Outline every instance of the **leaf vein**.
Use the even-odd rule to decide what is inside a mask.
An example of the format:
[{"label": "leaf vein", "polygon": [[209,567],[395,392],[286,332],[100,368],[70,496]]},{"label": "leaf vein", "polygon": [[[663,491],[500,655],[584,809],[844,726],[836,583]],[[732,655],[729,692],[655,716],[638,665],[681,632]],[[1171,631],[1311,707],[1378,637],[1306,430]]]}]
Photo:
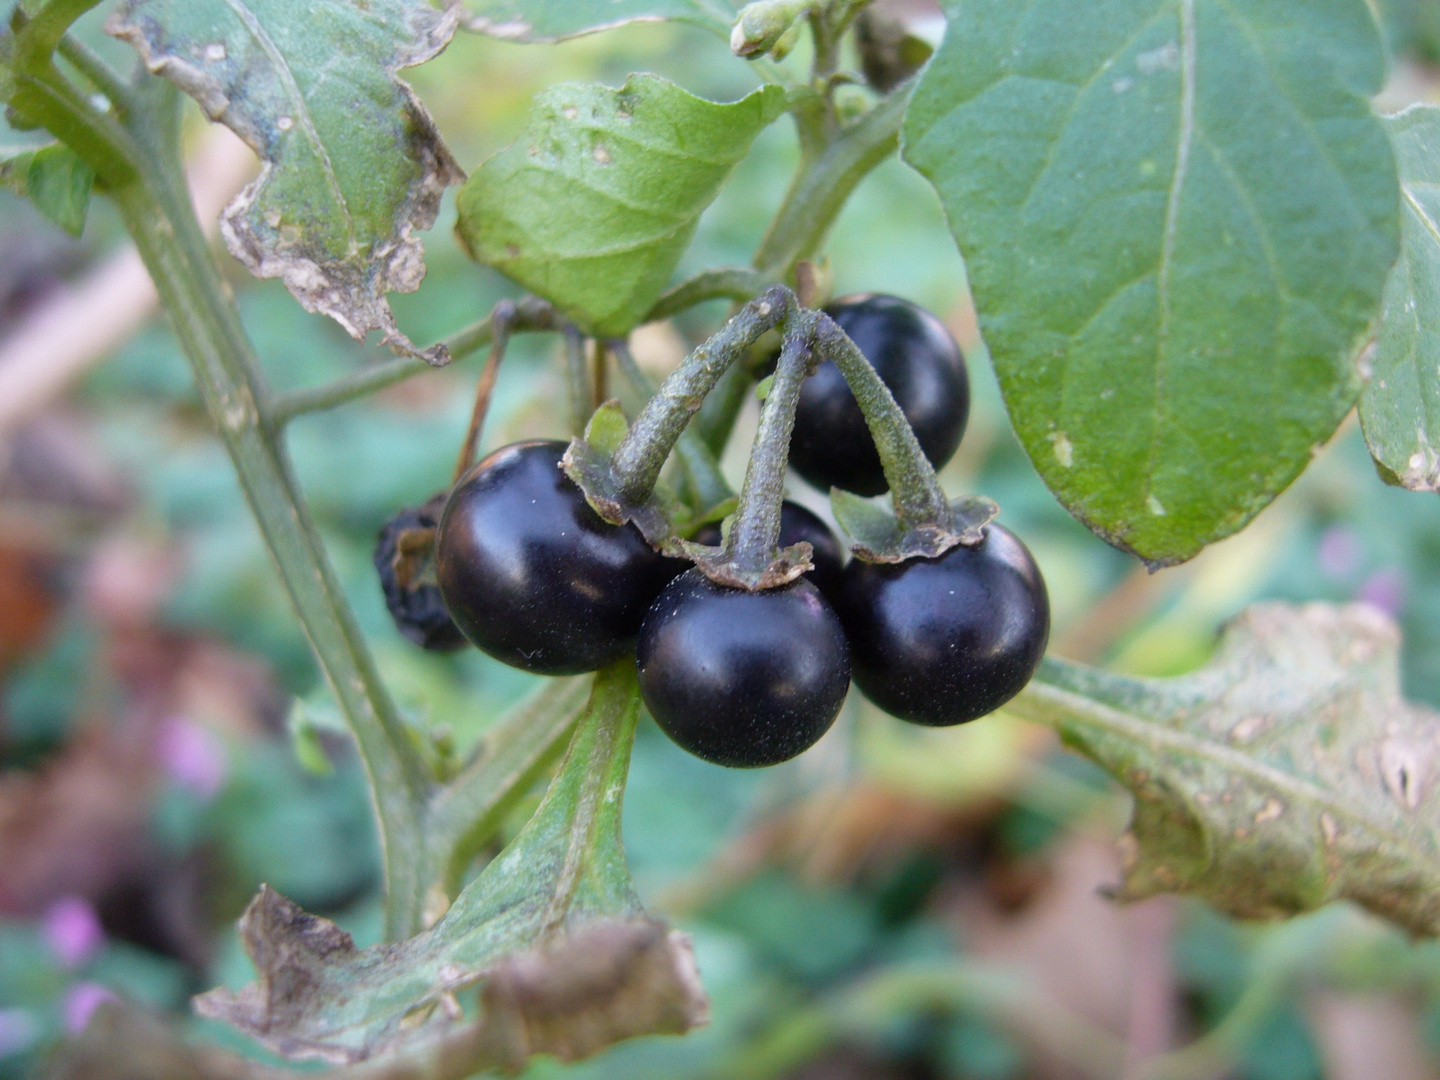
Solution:
[{"label": "leaf vein", "polygon": [[346,198],[340,184],[327,149],[320,137],[308,105],[285,58],[274,41],[265,30],[255,15],[242,0],[224,0],[271,62],[278,78],[294,106],[295,118],[320,161],[323,173],[338,203],[346,224],[346,233],[353,248],[355,229]]}]

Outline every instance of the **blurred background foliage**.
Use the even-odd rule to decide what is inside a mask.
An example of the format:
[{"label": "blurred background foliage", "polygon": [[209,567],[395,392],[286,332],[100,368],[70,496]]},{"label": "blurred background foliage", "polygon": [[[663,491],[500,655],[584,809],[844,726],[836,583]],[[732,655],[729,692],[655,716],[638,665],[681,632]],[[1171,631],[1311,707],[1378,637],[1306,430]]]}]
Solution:
[{"label": "blurred background foliage", "polygon": [[[963,729],[932,731],[899,725],[852,700],[834,733],[796,763],[757,773],[724,771],[684,755],[648,724],[637,737],[623,824],[627,849],[645,903],[692,933],[714,1011],[710,1027],[685,1039],[641,1039],[574,1068],[536,1062],[535,1078],[776,1077],[977,1080],[1120,1075],[1148,1056],[1199,1040],[1176,1075],[1288,1080],[1440,1076],[1440,947],[1410,941],[1345,908],[1279,926],[1241,925],[1170,897],[1119,909],[1102,895],[1117,873],[1125,797],[1044,733],[998,716]],[[55,405],[7,431],[0,449],[0,1079],[25,1076],[105,998],[116,995],[170,1015],[200,1036],[256,1052],[226,1030],[188,1017],[189,994],[251,979],[233,921],[262,881],[370,942],[379,937],[378,857],[365,784],[166,326],[153,319]],[[1440,501],[1382,486],[1351,421],[1296,485],[1249,529],[1187,565],[1152,576],[1074,523],[1042,487],[1010,432],[966,296],[963,269],[926,183],[893,160],[863,184],[827,246],[837,292],[884,289],[942,312],[969,355],[976,398],[969,436],[944,478],[949,491],[983,491],[1034,550],[1052,590],[1056,652],[1142,674],[1176,674],[1203,662],[1223,621],[1254,599],[1368,601],[1401,620],[1408,693],[1440,706]],[[477,366],[472,360],[292,427],[294,464],[381,666],[421,737],[461,756],[533,679],[469,651],[442,658],[415,650],[390,625],[369,559],[382,522],[444,487],[467,419]],[[460,161],[470,169],[516,135],[535,91],[564,79],[620,83],[631,70],[655,70],[710,98],[734,99],[754,85],[753,73],[710,36],[682,26],[637,26],[555,47],[522,47],[466,36],[412,78]],[[69,241],[19,200],[0,196],[0,332],[79,280],[119,241],[117,223],[98,201],[83,239]],[[277,387],[312,386],[383,358],[297,306],[276,282],[256,283],[229,264],[249,329]],[[781,196],[796,153],[785,121],[765,133],[703,222],[683,269],[744,264]],[[407,334],[428,341],[474,320],[514,289],[457,251],[449,206],[427,241],[429,273],[420,291],[395,303]],[[517,339],[501,373],[485,445],[565,432],[556,340]],[[1387,0],[1382,6],[1398,62],[1387,108],[1438,93],[1440,3]],[[659,375],[724,316],[716,304],[636,335],[639,360]],[[753,402],[725,464],[738,484],[754,416]],[[796,481],[793,496],[823,512],[824,500]]]}]

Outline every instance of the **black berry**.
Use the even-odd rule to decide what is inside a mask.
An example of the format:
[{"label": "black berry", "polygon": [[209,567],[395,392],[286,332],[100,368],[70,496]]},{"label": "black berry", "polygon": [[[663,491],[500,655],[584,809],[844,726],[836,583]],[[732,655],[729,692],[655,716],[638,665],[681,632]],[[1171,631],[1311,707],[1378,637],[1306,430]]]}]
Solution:
[{"label": "black berry", "polygon": [[574,674],[601,668],[631,651],[646,610],[676,570],[674,561],[661,558],[633,525],[615,526],[603,521],[587,503],[581,491],[558,467],[567,446],[557,440],[517,443],[495,451],[470,469],[455,487],[443,513],[437,543],[437,577],[447,607],[465,636],[484,652],[518,668],[544,674]]},{"label": "black berry", "polygon": [[[949,461],[961,443],[969,414],[969,384],[964,358],[952,336],[933,314],[901,298],[876,293],[838,299],[825,309],[861,350],[889,389],[910,424],[925,455],[937,469]],[[801,391],[789,456],[792,467],[811,484],[826,492],[833,486],[865,496],[881,495],[888,489],[878,454],[856,399],[833,361],[826,361],[806,380]]]},{"label": "black berry", "polygon": [[849,687],[848,650],[839,619],[817,589],[803,578],[780,588],[751,592],[715,584],[693,568],[667,585],[645,618],[637,648],[642,699],[661,728],[682,747],[709,762],[734,767],[758,767],[786,761],[813,745],[832,725]]},{"label": "black berry", "polygon": [[[838,586],[844,563],[843,549],[835,535],[821,518],[801,505],[786,500],[782,505],[778,546],[783,548],[803,541],[811,544],[813,569],[806,574],[806,580],[811,581],[828,599]],[[692,538],[697,543],[718,546],[723,538],[719,523],[711,523],[699,530]]]},{"label": "black berry", "polygon": [[405,507],[387,522],[378,537],[373,559],[380,581],[388,610],[398,630],[406,638],[430,651],[452,651],[464,645],[465,639],[447,611],[438,586],[426,576],[425,567],[433,562],[434,538],[445,497],[443,493],[420,507]]},{"label": "black berry", "polygon": [[856,684],[873,703],[898,718],[930,726],[950,726],[985,716],[1009,700],[1028,683],[1044,653],[1049,627],[1049,605],[1045,583],[1028,549],[1006,529],[991,523],[978,547],[957,546],[936,559],[915,558],[899,564],[876,564],[853,559],[845,569],[835,603],[849,641]]}]

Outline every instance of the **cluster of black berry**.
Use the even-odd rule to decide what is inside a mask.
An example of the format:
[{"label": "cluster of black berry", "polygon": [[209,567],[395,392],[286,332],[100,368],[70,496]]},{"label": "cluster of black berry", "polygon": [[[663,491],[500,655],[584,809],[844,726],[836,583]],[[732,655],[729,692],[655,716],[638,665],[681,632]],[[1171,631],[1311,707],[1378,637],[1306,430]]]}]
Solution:
[{"label": "cluster of black berry", "polygon": [[[978,545],[956,545],[938,557],[881,563],[846,558],[825,522],[793,502],[783,506],[779,545],[811,544],[813,570],[788,584],[754,591],[718,584],[688,562],[657,553],[633,524],[618,526],[603,521],[560,467],[566,444],[537,440],[503,447],[479,462],[455,485],[441,517],[434,550],[437,584],[455,624],[480,650],[518,668],[549,675],[580,674],[636,654],[643,700],[658,723],[678,744],[710,762],[747,768],[785,761],[816,743],[836,718],[852,679],[873,703],[900,719],[935,727],[965,723],[995,710],[1028,683],[1045,649],[1050,616],[1045,585],[1030,552],[1014,535],[992,522]],[[954,455],[964,433],[969,407],[969,380],[960,350],[938,319],[904,299],[867,294],[836,301],[824,310],[852,338],[896,399],[928,460],[938,469]],[[827,360],[803,383],[788,457],[796,473],[824,491],[834,486],[869,497],[887,490],[880,459],[859,406],[836,366]],[[720,530],[713,526],[692,539],[718,545]]]}]

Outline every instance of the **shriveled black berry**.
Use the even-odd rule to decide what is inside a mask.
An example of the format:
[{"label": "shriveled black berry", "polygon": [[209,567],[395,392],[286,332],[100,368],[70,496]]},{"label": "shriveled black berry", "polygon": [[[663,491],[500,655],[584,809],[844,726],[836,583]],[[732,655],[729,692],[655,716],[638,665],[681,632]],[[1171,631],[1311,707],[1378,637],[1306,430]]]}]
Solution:
[{"label": "shriveled black berry", "polygon": [[428,568],[433,564],[434,537],[447,494],[441,493],[422,506],[403,508],[385,524],[378,537],[373,559],[383,591],[387,608],[399,632],[407,639],[428,650],[443,652],[453,651],[465,645],[465,639],[446,609],[440,590]]}]

